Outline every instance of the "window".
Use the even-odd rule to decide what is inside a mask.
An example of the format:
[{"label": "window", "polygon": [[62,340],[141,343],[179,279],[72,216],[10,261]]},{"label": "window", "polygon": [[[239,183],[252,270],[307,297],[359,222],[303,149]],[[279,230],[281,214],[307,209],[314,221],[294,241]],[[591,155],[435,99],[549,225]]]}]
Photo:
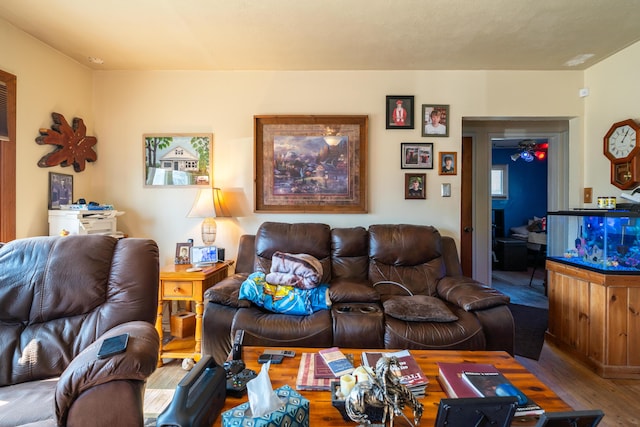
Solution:
[{"label": "window", "polygon": [[492,198],[500,198],[504,199],[508,198],[508,164],[503,164],[501,165],[492,165],[491,174],[491,194]]}]

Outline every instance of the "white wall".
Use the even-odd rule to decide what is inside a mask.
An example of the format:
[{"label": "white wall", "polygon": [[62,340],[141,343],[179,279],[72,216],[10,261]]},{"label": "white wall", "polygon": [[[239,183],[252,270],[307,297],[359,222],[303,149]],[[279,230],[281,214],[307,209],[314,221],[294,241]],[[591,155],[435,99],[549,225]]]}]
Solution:
[{"label": "white wall", "polygon": [[[214,132],[214,183],[225,190],[235,218],[219,220],[217,244],[228,249],[230,257],[235,257],[237,237],[243,233],[253,233],[264,220],[299,222],[320,221],[335,226],[368,225],[374,223],[413,223],[435,225],[444,235],[459,236],[460,176],[439,176],[436,169],[427,171],[427,200],[404,200],[404,174],[413,171],[400,169],[400,143],[405,142],[434,142],[434,151],[461,151],[462,117],[563,117],[582,116],[582,101],[577,95],[582,83],[582,72],[387,71],[335,72],[99,72],[95,74],[94,108],[101,158],[96,167],[96,197],[127,212],[120,220],[123,230],[131,235],[152,237],[158,241],[165,262],[172,262],[176,243],[191,237],[198,243],[200,220],[185,218],[196,194],[197,189],[147,188],[143,186],[143,163],[142,134],[157,132]],[[317,214],[253,214],[253,116],[259,114],[369,114],[369,213],[345,215]],[[413,130],[385,130],[385,95],[415,95],[416,111],[424,103],[450,104],[450,136],[446,138],[422,138],[419,125]],[[440,185],[443,181],[452,183],[453,198],[440,198]]]},{"label": "white wall", "polygon": [[41,168],[36,165],[40,159],[54,150],[53,146],[43,146],[36,144],[35,139],[40,135],[39,128],[48,129],[53,125],[51,112],[62,113],[70,125],[74,117],[82,117],[90,136],[93,128],[92,87],[92,74],[90,70],[29,36],[0,19],[0,69],[17,76],[17,125],[16,132],[17,170],[16,174],[17,186],[16,208],[17,214],[16,235],[20,237],[48,234],[47,214],[48,200],[48,178],[49,172],[69,174],[74,176],[74,198],[90,193],[93,173],[97,164],[88,164],[84,172],[76,174],[71,166],[64,168],[59,166],[48,168]]}]

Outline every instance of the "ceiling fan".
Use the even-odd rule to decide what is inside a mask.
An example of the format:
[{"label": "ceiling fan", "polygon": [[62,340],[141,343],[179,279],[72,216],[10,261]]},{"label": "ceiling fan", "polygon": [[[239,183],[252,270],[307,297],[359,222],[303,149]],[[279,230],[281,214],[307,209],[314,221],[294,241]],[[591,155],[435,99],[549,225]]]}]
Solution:
[{"label": "ceiling fan", "polygon": [[542,160],[546,158],[548,146],[547,142],[542,143],[538,143],[532,139],[527,139],[519,142],[518,147],[519,147],[519,151],[511,155],[512,161],[516,161],[520,158],[527,162],[532,162],[536,157],[538,160]]}]

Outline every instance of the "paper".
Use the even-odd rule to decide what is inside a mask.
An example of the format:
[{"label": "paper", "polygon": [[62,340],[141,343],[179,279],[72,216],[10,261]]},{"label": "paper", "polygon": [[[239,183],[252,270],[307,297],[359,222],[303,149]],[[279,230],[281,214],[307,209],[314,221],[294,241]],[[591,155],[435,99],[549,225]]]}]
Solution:
[{"label": "paper", "polygon": [[273,389],[268,372],[271,362],[263,363],[260,372],[257,377],[251,380],[247,384],[247,390],[252,417],[261,417],[267,415],[281,407],[285,402],[279,398]]}]

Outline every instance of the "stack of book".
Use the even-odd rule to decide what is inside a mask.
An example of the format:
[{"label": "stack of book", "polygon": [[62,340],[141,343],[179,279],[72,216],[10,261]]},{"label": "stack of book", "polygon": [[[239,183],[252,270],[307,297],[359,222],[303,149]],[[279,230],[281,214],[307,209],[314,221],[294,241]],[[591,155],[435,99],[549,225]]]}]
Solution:
[{"label": "stack of book", "polygon": [[[438,374],[438,380],[448,396],[452,398],[488,397],[500,395],[496,391],[497,386],[504,384],[514,385],[493,365],[489,364],[465,363],[448,363],[438,362],[439,373]],[[522,416],[540,415],[545,411],[529,397],[525,396],[527,402],[519,403],[514,416]]]},{"label": "stack of book", "polygon": [[316,353],[302,353],[298,374],[296,381],[296,390],[331,390],[331,382],[339,380],[340,376],[354,371],[353,365],[345,355],[336,347],[324,349]]},{"label": "stack of book", "polygon": [[413,393],[415,397],[423,397],[428,383],[428,379],[415,359],[408,350],[404,350],[396,352],[376,352],[366,351],[362,353],[362,365],[370,368],[375,372],[376,363],[382,356],[389,357],[395,356],[398,360],[400,369],[391,371],[400,379],[400,383],[404,385]]}]

